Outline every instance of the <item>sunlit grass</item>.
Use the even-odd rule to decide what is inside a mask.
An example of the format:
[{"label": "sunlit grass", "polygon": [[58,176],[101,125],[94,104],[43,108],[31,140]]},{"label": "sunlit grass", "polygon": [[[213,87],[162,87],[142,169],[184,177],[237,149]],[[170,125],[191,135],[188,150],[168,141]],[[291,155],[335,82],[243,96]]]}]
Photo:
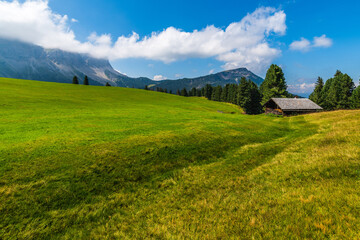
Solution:
[{"label": "sunlit grass", "polygon": [[[360,239],[360,190],[360,133],[358,129],[360,121],[360,111],[340,111],[285,118],[243,115],[241,110],[232,105],[214,102],[199,98],[185,98],[172,95],[141,90],[70,85],[8,79],[0,79],[0,239],[47,239],[51,238],[78,239],[143,239],[147,238],[166,239],[232,239],[317,239],[321,238],[344,239]],[[223,114],[218,111],[238,113],[234,114]]]}]

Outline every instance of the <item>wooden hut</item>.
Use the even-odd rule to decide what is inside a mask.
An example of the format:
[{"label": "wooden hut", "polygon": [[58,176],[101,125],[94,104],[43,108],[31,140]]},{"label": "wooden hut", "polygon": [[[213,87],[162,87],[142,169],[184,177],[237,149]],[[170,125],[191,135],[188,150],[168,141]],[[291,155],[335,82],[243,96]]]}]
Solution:
[{"label": "wooden hut", "polygon": [[290,115],[307,113],[316,112],[322,110],[322,108],[315,103],[309,99],[303,98],[271,98],[268,102],[264,104],[266,114],[270,114],[270,113],[278,115]]}]

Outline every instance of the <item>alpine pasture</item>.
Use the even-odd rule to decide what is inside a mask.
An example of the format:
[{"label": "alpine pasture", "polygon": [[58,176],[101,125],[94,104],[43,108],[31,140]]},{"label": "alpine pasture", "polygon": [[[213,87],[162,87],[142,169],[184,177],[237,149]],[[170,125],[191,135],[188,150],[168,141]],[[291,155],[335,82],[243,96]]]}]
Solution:
[{"label": "alpine pasture", "polygon": [[186,98],[169,94],[133,89],[50,83],[0,78],[0,239],[233,239],[360,239],[360,130],[360,110],[326,112],[285,118],[262,115],[254,116],[245,115],[238,106],[196,97]]}]

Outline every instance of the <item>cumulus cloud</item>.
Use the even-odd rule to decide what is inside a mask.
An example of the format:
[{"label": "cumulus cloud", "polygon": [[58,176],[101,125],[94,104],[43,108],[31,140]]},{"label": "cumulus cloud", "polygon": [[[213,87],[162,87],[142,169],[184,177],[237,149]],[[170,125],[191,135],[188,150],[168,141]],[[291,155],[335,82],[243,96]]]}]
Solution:
[{"label": "cumulus cloud", "polygon": [[331,47],[333,43],[332,39],[326,37],[325,33],[324,35],[323,35],[319,37],[314,37],[314,42],[313,46],[316,47],[323,47],[328,48],[326,47]]},{"label": "cumulus cloud", "polygon": [[295,94],[307,94],[311,93],[314,89],[315,87],[315,83],[298,83],[300,84],[296,84],[290,85],[288,87],[288,91]]},{"label": "cumulus cloud", "polygon": [[308,51],[312,48],[316,48],[321,47],[326,48],[331,47],[333,43],[332,39],[328,38],[325,34],[319,37],[314,37],[312,44],[308,39],[304,38],[300,38],[302,39],[298,41],[294,41],[294,42],[290,44],[290,49],[296,51]]},{"label": "cumulus cloud", "polygon": [[290,46],[290,49],[295,50],[304,51],[308,51],[310,49],[311,45],[310,41],[304,38],[300,38],[302,39],[298,41],[294,41]]},{"label": "cumulus cloud", "polygon": [[161,75],[155,75],[153,78],[154,81],[157,81],[166,80],[167,78]]},{"label": "cumulus cloud", "polygon": [[[277,57],[281,54],[280,50],[271,46],[269,42],[272,35],[283,35],[286,31],[286,15],[283,11],[268,7],[262,7],[257,9],[252,13],[247,14],[241,21],[232,23],[225,29],[219,28],[212,25],[200,30],[195,30],[188,32],[172,27],[159,32],[153,32],[150,36],[140,37],[135,31],[129,36],[121,36],[113,39],[109,34],[91,34],[86,42],[79,42],[69,25],[71,21],[67,15],[59,15],[50,9],[46,0],[28,0],[24,2],[0,0],[0,37],[11,38],[32,43],[48,48],[57,48],[67,51],[86,53],[99,58],[106,58],[111,60],[133,58],[141,58],[162,61],[166,63],[189,58],[215,58],[224,63],[223,68],[228,69],[238,67],[246,67],[256,72],[263,70]],[[318,45],[324,44],[324,39],[320,38],[316,40]]]}]

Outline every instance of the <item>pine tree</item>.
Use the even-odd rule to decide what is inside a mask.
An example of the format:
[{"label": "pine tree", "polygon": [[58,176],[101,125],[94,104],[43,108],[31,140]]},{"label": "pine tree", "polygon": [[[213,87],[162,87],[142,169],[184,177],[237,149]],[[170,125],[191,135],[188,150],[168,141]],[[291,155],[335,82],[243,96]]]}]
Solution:
[{"label": "pine tree", "polygon": [[79,84],[79,82],[77,76],[74,76],[72,82],[74,84]]},{"label": "pine tree", "polygon": [[193,87],[189,93],[189,96],[197,96],[197,90],[194,86],[194,89]]},{"label": "pine tree", "polygon": [[326,81],[320,95],[320,106],[327,110],[335,109],[334,108],[336,103],[329,101],[328,94],[329,96],[329,91],[332,85],[334,79],[332,78]]},{"label": "pine tree", "polygon": [[171,91],[170,89],[169,94],[173,94],[172,89]]},{"label": "pine tree", "polygon": [[188,97],[189,96],[186,88],[185,88],[181,90],[181,96]]},{"label": "pine tree", "polygon": [[107,87],[111,87],[111,86],[107,81],[106,85]]},{"label": "pine tree", "polygon": [[255,114],[259,114],[262,112],[262,108],[261,101],[262,100],[260,91],[259,90],[257,85],[253,82],[250,80],[248,81],[244,80],[248,83],[246,83],[247,89],[245,92],[243,100],[242,107],[244,110],[246,114],[254,115]]},{"label": "pine tree", "polygon": [[209,100],[211,100],[213,88],[210,84],[207,84],[204,89],[204,96]]},{"label": "pine tree", "polygon": [[220,101],[225,102],[227,102],[227,98],[229,89],[229,84],[227,84],[223,87],[220,99]]},{"label": "pine tree", "polygon": [[313,92],[309,97],[309,99],[313,101],[318,104],[321,104],[321,98],[322,100],[321,93],[322,95],[322,90],[324,87],[324,83],[322,78],[320,77],[318,77],[318,79],[316,83],[315,88]]},{"label": "pine tree", "polygon": [[228,93],[228,97],[227,102],[234,104],[237,104],[237,100],[238,86],[237,84],[230,84],[229,86]]},{"label": "pine tree", "polygon": [[352,106],[351,95],[354,90],[355,86],[352,79],[346,74],[344,74],[340,71],[337,71],[333,78],[328,80],[325,84],[323,90],[322,103],[322,107],[328,110],[341,109],[348,109]]},{"label": "pine tree", "polygon": [[179,89],[177,91],[177,95],[181,96],[181,93]]},{"label": "pine tree", "polygon": [[237,91],[237,105],[244,107],[245,101],[248,96],[249,93],[248,92],[250,88],[249,81],[247,81],[245,77],[242,77],[239,84]]},{"label": "pine tree", "polygon": [[221,99],[222,88],[220,85],[218,86],[214,88],[213,88],[211,100],[216,101],[220,101]]},{"label": "pine tree", "polygon": [[274,64],[272,64],[268,70],[264,82],[262,83],[260,87],[260,91],[263,97],[262,102],[262,104],[266,103],[268,100],[274,97],[278,97],[282,98],[288,96],[287,87],[284,75],[282,69],[278,66]]},{"label": "pine tree", "polygon": [[84,81],[84,85],[89,85],[89,81],[87,76],[85,75]]},{"label": "pine tree", "polygon": [[353,92],[351,98],[351,107],[354,109],[359,109],[360,107],[360,84]]},{"label": "pine tree", "polygon": [[149,89],[148,85],[145,85],[144,90],[149,90]]}]

